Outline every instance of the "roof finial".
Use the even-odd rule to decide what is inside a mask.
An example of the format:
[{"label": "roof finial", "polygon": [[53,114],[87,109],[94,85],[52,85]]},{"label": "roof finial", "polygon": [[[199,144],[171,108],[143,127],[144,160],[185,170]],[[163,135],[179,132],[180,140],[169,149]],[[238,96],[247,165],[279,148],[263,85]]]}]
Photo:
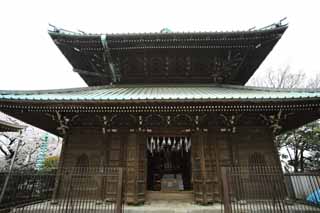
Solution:
[{"label": "roof finial", "polygon": [[164,28],[160,30],[160,33],[171,33],[172,31],[168,28]]}]

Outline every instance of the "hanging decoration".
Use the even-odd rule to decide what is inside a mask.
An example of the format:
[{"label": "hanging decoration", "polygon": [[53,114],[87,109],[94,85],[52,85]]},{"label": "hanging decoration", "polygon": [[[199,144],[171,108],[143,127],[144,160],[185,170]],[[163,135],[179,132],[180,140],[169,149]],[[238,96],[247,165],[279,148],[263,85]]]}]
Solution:
[{"label": "hanging decoration", "polygon": [[147,143],[147,149],[151,154],[152,155],[157,152],[168,151],[174,151],[189,152],[191,147],[191,139],[188,137],[183,136],[181,137],[170,137],[151,136],[153,137],[149,137]]}]

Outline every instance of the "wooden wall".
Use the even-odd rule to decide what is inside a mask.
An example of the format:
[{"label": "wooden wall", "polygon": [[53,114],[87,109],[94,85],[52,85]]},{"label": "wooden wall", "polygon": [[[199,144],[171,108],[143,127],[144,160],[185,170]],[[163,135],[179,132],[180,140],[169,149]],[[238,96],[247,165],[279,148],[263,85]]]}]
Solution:
[{"label": "wooden wall", "polygon": [[[236,165],[243,166],[252,165],[258,157],[258,164],[261,156],[264,160],[266,165],[271,165],[280,164],[277,152],[273,143],[273,138],[271,130],[266,127],[238,127],[235,133],[221,131],[219,128],[208,129],[207,131],[197,131],[191,134],[192,148],[192,177],[195,201],[202,204],[206,204],[221,201],[221,186],[220,173],[221,167]],[[125,132],[103,133],[100,128],[95,129],[75,128],[69,131],[67,143],[64,146],[63,163],[63,167],[75,167],[79,162],[79,158],[84,155],[88,156],[89,166],[98,166],[121,167],[126,168],[124,187],[126,202],[132,204],[144,203],[146,188],[146,157],[145,144],[147,140],[147,133],[131,132]]]},{"label": "wooden wall", "polygon": [[[126,201],[128,203],[135,204],[144,203],[146,183],[146,165],[145,146],[146,136],[138,133],[121,133],[117,132],[104,134],[100,128],[94,129],[74,128],[69,132],[66,143],[64,143],[62,160],[63,158],[62,167],[73,167],[82,166],[97,167],[101,166],[114,167],[121,167],[126,168],[124,178],[124,189]],[[88,165],[79,164],[84,155],[88,158]]]},{"label": "wooden wall", "polygon": [[215,202],[220,202],[222,198],[221,191],[221,182],[220,175],[221,167],[236,166],[250,166],[261,165],[262,159],[264,159],[264,165],[268,165],[272,166],[276,165],[280,165],[278,154],[273,142],[273,138],[271,130],[269,128],[261,127],[243,128],[238,128],[235,133],[226,132],[222,132],[218,129],[211,129],[206,132],[197,133],[192,136],[192,141],[193,184],[195,199],[196,203],[207,204]]}]

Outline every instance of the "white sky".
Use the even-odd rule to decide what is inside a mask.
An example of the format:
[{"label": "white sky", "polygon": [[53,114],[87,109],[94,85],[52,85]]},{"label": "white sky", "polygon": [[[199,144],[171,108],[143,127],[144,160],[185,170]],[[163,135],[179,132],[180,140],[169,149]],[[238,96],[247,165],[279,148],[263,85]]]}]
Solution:
[{"label": "white sky", "polygon": [[174,0],[168,1],[163,0],[155,1],[147,0],[143,1],[135,0],[89,1],[71,0],[35,1],[31,0],[11,1],[0,0],[0,89],[44,89],[86,86],[80,77],[72,71],[71,66],[51,40],[47,33],[48,22],[62,28],[73,30],[79,29],[86,32],[97,33],[142,32],[159,32],[162,28],[167,27],[174,31],[199,31],[234,30],[246,30],[254,26],[263,27],[279,20],[284,17],[288,18],[289,28],[280,41],[258,70],[258,74],[271,67],[276,68],[290,65],[293,71],[303,70],[310,77],[320,71],[319,61],[320,39],[320,1],[292,1],[269,0],[261,1],[256,0],[248,1],[243,0],[233,1],[201,1]]}]

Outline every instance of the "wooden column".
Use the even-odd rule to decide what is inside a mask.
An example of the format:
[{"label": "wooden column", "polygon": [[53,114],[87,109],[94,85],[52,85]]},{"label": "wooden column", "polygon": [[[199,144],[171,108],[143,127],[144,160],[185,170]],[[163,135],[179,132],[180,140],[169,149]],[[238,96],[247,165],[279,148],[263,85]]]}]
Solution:
[{"label": "wooden column", "polygon": [[145,199],[146,181],[146,162],[145,149],[146,139],[144,135],[137,133],[129,133],[127,139],[127,160],[126,165],[127,169],[126,176],[126,201],[128,204],[132,204],[136,205],[142,203],[144,203]]},{"label": "wooden column", "polygon": [[64,136],[62,143],[61,153],[60,155],[58,167],[57,176],[55,180],[55,185],[53,194],[52,199],[54,203],[56,199],[57,199],[60,185],[60,181],[61,175],[60,175],[62,170],[64,166],[64,160],[66,152],[68,141],[68,134],[67,132]]},{"label": "wooden column", "polygon": [[196,202],[204,205],[212,202],[212,184],[213,180],[211,174],[210,166],[211,164],[207,161],[211,161],[209,158],[210,153],[208,152],[207,148],[208,137],[207,133],[202,132],[198,132],[193,134],[191,139],[192,145],[192,173],[193,181],[194,197]]}]

